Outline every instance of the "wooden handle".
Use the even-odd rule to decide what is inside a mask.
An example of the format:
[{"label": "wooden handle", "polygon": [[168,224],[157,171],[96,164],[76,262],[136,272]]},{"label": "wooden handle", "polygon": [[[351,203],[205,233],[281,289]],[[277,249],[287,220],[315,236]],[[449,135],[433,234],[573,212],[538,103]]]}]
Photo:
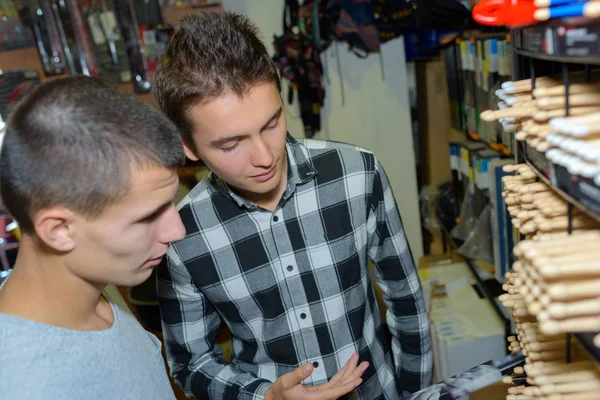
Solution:
[{"label": "wooden handle", "polygon": [[548,265],[570,265],[578,263],[589,263],[596,262],[600,257],[600,249],[592,243],[583,243],[579,246],[572,246],[568,248],[549,250],[545,252],[544,256],[538,257],[529,257],[532,251],[528,251],[526,255],[531,262],[531,264],[539,270]]},{"label": "wooden handle", "polygon": [[[565,85],[557,85],[557,86],[537,88],[533,90],[533,95],[537,98],[552,96],[561,96],[565,95]],[[569,95],[575,94],[600,92],[600,85],[594,84],[586,84],[588,83],[580,84],[576,84],[569,85]]]},{"label": "wooden handle", "polygon": [[[595,106],[600,105],[600,93],[585,93],[573,95],[569,97],[569,106]],[[548,97],[537,100],[537,105],[540,109],[544,109],[548,110],[566,106],[565,105],[565,97]]]},{"label": "wooden handle", "polygon": [[[568,217],[557,217],[550,220],[542,221],[539,222],[538,227],[541,231],[549,231],[559,229],[566,229],[568,226]],[[577,229],[583,229],[597,227],[598,223],[590,218],[585,216],[576,216],[571,219],[572,228]]]},{"label": "wooden handle", "polygon": [[527,184],[520,187],[518,191],[520,192],[518,193],[530,193],[541,192],[550,191],[549,187],[545,184],[541,182],[537,182],[535,183]]},{"label": "wooden handle", "polygon": [[487,110],[481,113],[480,116],[482,120],[489,122],[497,120],[501,118],[512,117],[525,117],[530,115],[537,110],[537,107],[522,107],[520,108],[509,108],[502,110]]},{"label": "wooden handle", "polygon": [[557,341],[543,342],[532,342],[528,343],[525,347],[531,351],[539,351],[556,350],[565,348],[565,340],[555,340]]},{"label": "wooden handle", "polygon": [[600,299],[588,299],[590,300],[585,300],[568,303],[553,303],[548,306],[547,311],[550,318],[555,319],[561,319],[578,316],[588,316],[596,314],[600,314]]},{"label": "wooden handle", "polygon": [[580,393],[558,394],[553,394],[543,398],[543,400],[598,400],[598,392],[583,392],[585,393]]},{"label": "wooden handle", "polygon": [[600,260],[596,261],[568,264],[550,264],[544,265],[539,268],[540,273],[544,278],[553,279],[583,277],[600,277]]},{"label": "wooden handle", "polygon": [[[584,381],[590,380],[591,381],[596,381],[600,380],[600,376],[598,372],[590,368],[585,370],[578,371],[574,371],[570,373],[562,373],[550,375],[543,375],[536,378],[536,384],[564,383]],[[565,346],[565,343],[562,343],[563,347]]]},{"label": "wooden handle", "polygon": [[[553,118],[561,117],[565,117],[565,112],[564,108],[557,108],[559,109],[547,110],[541,110],[534,112],[532,116],[534,120],[540,122],[544,122],[549,120]],[[571,116],[577,116],[584,115],[600,111],[600,106],[591,106],[573,107],[570,103],[569,114]]]},{"label": "wooden handle", "polygon": [[550,364],[539,366],[525,365],[524,368],[528,376],[535,376],[535,377],[548,375],[559,374],[563,374],[571,372],[576,372],[580,371],[593,369],[594,365],[589,361],[582,361],[580,362],[575,362],[567,364]]},{"label": "wooden handle", "polygon": [[[540,386],[540,389],[543,394],[566,393],[579,392],[587,392],[600,390],[600,381],[588,381],[584,382],[580,382],[559,384],[549,384]],[[596,398],[598,398],[598,393],[596,393]]]},{"label": "wooden handle", "polygon": [[555,301],[579,299],[589,297],[600,296],[600,279],[591,279],[591,280],[572,282],[564,282],[551,284],[547,288],[547,292],[550,298]]}]

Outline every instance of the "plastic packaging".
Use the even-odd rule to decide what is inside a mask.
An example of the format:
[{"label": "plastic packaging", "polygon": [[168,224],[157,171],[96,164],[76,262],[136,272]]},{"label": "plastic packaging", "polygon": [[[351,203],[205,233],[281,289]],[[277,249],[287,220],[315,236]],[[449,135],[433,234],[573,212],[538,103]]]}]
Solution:
[{"label": "plastic packaging", "polygon": [[482,259],[487,261],[491,264],[494,264],[493,249],[493,245],[491,237],[490,207],[485,207],[473,227],[470,231],[463,245],[458,248],[457,252],[465,257],[473,259]]}]

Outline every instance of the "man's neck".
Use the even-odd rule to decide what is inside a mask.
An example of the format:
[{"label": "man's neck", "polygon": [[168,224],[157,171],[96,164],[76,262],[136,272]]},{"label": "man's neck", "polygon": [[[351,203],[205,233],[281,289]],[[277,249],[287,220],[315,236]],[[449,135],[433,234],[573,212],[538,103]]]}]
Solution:
[{"label": "man's neck", "polygon": [[113,324],[114,317],[108,303],[101,295],[103,287],[93,285],[69,273],[60,256],[49,254],[39,250],[30,237],[21,240],[18,258],[12,273],[0,291],[0,312],[46,324],[76,330],[101,330],[109,328]]}]

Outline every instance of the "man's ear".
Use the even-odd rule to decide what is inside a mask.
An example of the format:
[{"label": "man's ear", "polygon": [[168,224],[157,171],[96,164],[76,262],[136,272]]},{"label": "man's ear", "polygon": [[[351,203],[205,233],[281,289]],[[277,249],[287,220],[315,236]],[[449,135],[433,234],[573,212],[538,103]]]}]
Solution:
[{"label": "man's ear", "polygon": [[58,251],[63,252],[71,251],[75,248],[74,229],[75,216],[73,212],[63,207],[51,207],[40,210],[35,216],[33,221],[36,234],[46,245]]},{"label": "man's ear", "polygon": [[194,150],[184,141],[183,143],[185,156],[191,160],[194,161],[198,161],[199,159]]}]

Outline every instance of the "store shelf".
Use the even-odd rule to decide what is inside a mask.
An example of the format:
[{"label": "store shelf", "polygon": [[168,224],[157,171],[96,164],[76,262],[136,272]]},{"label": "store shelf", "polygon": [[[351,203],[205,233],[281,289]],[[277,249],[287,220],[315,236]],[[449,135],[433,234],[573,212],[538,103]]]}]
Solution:
[{"label": "store shelf", "polygon": [[[583,203],[577,199],[567,190],[562,189],[556,185],[557,176],[553,176],[552,171],[556,171],[556,167],[547,162],[547,169],[545,171],[539,167],[539,162],[533,161],[530,159],[526,159],[526,162],[541,180],[548,185],[567,202],[579,209],[587,215],[600,223],[600,213],[595,209],[600,209],[600,197],[590,196],[590,198],[584,198],[585,203]],[[594,185],[596,190],[600,191],[600,187],[597,186],[592,182],[585,180],[572,179],[571,184],[572,189],[577,189],[581,192],[586,192],[588,189],[582,189],[580,188],[582,181],[587,187],[591,184]],[[581,196],[580,192],[576,195]]]},{"label": "store shelf", "polygon": [[[552,176],[552,172],[556,169],[551,163],[546,160],[545,165],[547,169],[545,170],[541,168],[540,160],[534,160],[526,159],[526,163],[530,166],[540,180],[547,184],[549,186],[560,196],[566,201],[600,223],[600,213],[593,211],[578,201],[570,194],[558,187],[550,180],[555,180],[556,177]],[[589,333],[578,333],[574,335],[597,363],[600,363],[600,349],[595,346],[593,342],[594,337],[600,332],[593,332]],[[535,154],[531,150],[526,148],[527,155]],[[600,199],[600,197],[595,200],[596,204]]]},{"label": "store shelf", "polygon": [[553,20],[546,23],[520,29],[516,29],[511,32],[514,48],[519,55],[550,61],[568,63],[596,64],[600,65],[600,28],[599,19],[575,18]]},{"label": "store shelf", "polygon": [[450,142],[461,143],[467,140],[467,139],[473,141],[482,143],[490,149],[502,154],[505,156],[513,156],[509,149],[504,145],[500,143],[490,143],[484,140],[482,140],[477,136],[472,135],[458,129],[450,127]]},{"label": "store shelf", "polygon": [[593,341],[596,335],[600,333],[600,331],[596,333],[578,333],[574,335],[580,343],[586,350],[591,357],[593,358],[596,363],[600,364],[600,349],[596,347]]}]

